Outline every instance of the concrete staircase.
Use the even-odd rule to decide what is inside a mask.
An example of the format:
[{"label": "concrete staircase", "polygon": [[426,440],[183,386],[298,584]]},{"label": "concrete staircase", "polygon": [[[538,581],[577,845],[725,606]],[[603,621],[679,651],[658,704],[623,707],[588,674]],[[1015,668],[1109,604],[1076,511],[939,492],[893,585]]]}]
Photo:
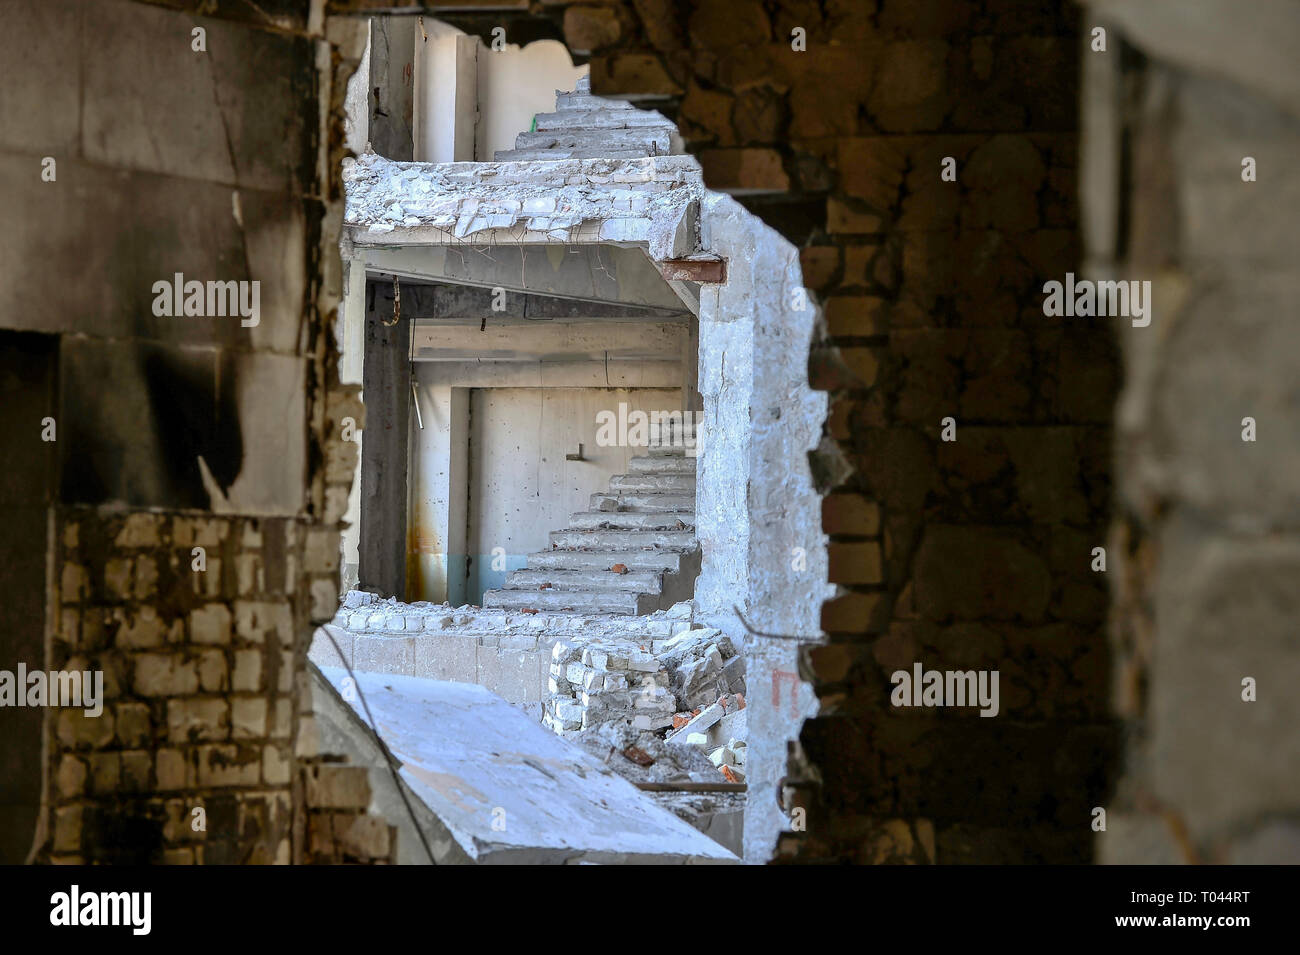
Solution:
[{"label": "concrete staircase", "polygon": [[[701,557],[695,535],[695,460],[683,447],[650,447],[646,455],[631,459],[628,473],[611,477],[608,490],[591,495],[589,510],[572,515],[568,528],[550,532],[550,550],[528,555],[526,567],[510,572],[502,589],[484,592],[484,608],[626,615],[645,615],[692,597]],[[617,564],[625,570],[612,571]]]},{"label": "concrete staircase", "polygon": [[595,97],[590,94],[589,77],[581,77],[575,92],[558,92],[555,112],[538,114],[535,118],[533,130],[518,134],[514,149],[495,151],[494,158],[498,161],[527,161],[595,158],[619,159],[682,154],[684,150],[674,125],[658,112],[634,109],[625,101]]}]

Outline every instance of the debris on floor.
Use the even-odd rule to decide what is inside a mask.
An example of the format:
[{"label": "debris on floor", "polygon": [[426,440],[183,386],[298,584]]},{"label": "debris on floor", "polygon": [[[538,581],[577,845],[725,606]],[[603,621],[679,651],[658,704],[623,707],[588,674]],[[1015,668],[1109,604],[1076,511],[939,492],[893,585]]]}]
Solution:
[{"label": "debris on floor", "polygon": [[[565,737],[619,775],[640,788],[656,803],[738,855],[743,855],[743,819],[747,796],[741,787],[731,785],[743,782],[743,778],[729,778],[701,747],[670,744],[658,732],[634,729],[626,723],[608,723],[569,735]],[[742,752],[745,744],[737,742]]]},{"label": "debris on floor", "polygon": [[356,673],[375,672],[477,683],[529,711],[545,728],[582,748],[684,821],[738,852],[745,800],[747,720],[745,701],[745,660],[725,632],[694,622],[689,602],[641,616],[553,613],[401,602],[354,591],[347,594],[331,628],[333,640],[316,639],[310,656],[319,666],[351,665]]},{"label": "debris on floor", "polygon": [[700,628],[649,641],[572,638],[558,641],[553,648],[549,696],[543,704],[543,724],[600,759],[614,771],[649,791],[656,802],[734,851],[742,853],[747,715],[744,698],[744,661],[728,637],[716,628]]},{"label": "debris on floor", "polygon": [[544,702],[544,724],[561,735],[610,723],[624,723],[637,730],[659,730],[673,728],[675,715],[698,706],[716,703],[719,699],[744,690],[744,662],[729,639],[716,628],[700,628],[681,632],[668,638],[643,640],[575,637],[559,640],[553,647],[548,699]]}]

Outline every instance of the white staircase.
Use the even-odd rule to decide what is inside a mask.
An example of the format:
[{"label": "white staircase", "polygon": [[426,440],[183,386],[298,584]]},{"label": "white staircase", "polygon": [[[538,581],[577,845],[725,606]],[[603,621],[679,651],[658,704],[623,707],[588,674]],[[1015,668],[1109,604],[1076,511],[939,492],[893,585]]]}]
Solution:
[{"label": "white staircase", "polygon": [[526,567],[510,572],[502,589],[485,591],[483,601],[484,608],[626,615],[645,615],[692,597],[701,557],[695,534],[695,457],[682,447],[659,447],[629,461],[629,473],[612,477],[608,490],[591,495],[589,510],[573,514],[567,528],[549,533],[550,550],[528,555]]}]

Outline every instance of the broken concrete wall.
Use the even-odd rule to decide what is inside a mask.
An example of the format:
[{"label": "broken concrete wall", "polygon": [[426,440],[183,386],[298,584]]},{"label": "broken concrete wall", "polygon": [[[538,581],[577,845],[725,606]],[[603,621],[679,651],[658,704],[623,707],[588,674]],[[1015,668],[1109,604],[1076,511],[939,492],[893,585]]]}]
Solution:
[{"label": "broken concrete wall", "polygon": [[[827,400],[809,389],[806,370],[817,310],[803,287],[797,252],[789,243],[729,197],[714,194],[705,199],[700,220],[706,249],[728,260],[727,282],[702,289],[699,320],[699,381],[704,403],[697,485],[697,531],[704,555],[695,600],[697,619],[723,629],[743,646],[749,673],[750,761],[747,768],[749,791],[745,827],[746,859],[764,862],[785,822],[778,806],[776,787],[785,770],[786,743],[795,739],[802,720],[816,709],[811,687],[798,675],[797,654],[800,640],[815,641],[819,634],[819,604],[828,594],[825,538],[819,530],[819,499],[806,456],[818,443]],[[787,639],[751,636],[734,611],[737,606],[757,631],[787,635]]]},{"label": "broken concrete wall", "polygon": [[468,237],[481,244],[644,243],[655,262],[697,252],[695,221],[701,192],[697,163],[689,157],[661,156],[615,160],[581,159],[543,162],[426,164],[393,162],[368,154],[346,165],[347,223],[355,243],[368,245],[459,244]]}]

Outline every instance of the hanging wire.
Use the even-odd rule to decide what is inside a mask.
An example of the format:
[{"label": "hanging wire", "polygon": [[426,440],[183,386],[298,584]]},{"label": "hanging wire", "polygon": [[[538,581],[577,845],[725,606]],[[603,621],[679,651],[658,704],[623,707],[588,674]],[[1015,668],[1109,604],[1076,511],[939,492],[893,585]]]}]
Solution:
[{"label": "hanging wire", "polygon": [[324,633],[334,648],[336,654],[342,662],[356,691],[382,752],[386,759],[390,773],[412,823],[432,865],[438,864],[422,828],[417,819],[398,773],[399,763],[381,737],[367,702],[353,671],[331,633],[324,626],[318,631]]},{"label": "hanging wire", "polygon": [[382,322],[385,327],[391,327],[397,324],[400,319],[400,284],[398,276],[394,274],[393,281],[394,302],[393,313],[393,318],[391,322]]}]

